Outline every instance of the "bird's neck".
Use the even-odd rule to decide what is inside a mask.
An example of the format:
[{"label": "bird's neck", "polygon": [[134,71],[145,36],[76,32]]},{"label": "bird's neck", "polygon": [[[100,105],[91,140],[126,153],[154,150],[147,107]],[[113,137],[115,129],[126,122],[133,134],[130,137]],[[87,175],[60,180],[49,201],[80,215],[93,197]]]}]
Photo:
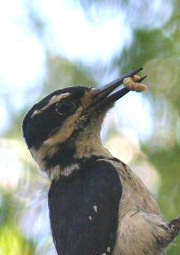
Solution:
[{"label": "bird's neck", "polygon": [[103,147],[100,136],[99,134],[93,134],[89,133],[79,136],[74,142],[70,141],[66,143],[62,144],[56,144],[55,146],[51,146],[43,145],[39,150],[35,151],[36,150],[31,150],[32,155],[42,171],[46,172],[50,179],[58,179],[62,175],[69,175],[80,168],[80,162],[81,162],[95,156],[98,157],[112,157],[109,151]]},{"label": "bird's neck", "polygon": [[75,157],[79,159],[85,158],[89,158],[92,156],[102,157],[100,156],[108,157],[110,156],[110,152],[102,145],[102,142],[99,134],[92,134],[90,133],[86,136],[82,136],[78,138],[75,144],[76,150],[75,155]]}]

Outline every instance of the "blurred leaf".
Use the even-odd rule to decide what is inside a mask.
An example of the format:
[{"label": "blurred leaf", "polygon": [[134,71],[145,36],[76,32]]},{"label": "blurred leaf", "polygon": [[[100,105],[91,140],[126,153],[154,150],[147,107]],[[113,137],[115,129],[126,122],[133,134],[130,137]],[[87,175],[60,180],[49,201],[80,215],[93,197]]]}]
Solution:
[{"label": "blurred leaf", "polygon": [[149,78],[148,80],[151,92],[157,97],[163,97],[163,96],[175,107],[179,114],[180,114],[180,53],[175,57],[160,59],[156,58],[148,62],[145,67],[145,71],[147,74]]},{"label": "blurred leaf", "polygon": [[119,67],[122,73],[126,73],[128,70],[132,70],[145,65],[149,60],[160,58],[166,58],[175,54],[175,52],[174,43],[172,39],[165,35],[162,29],[158,29],[154,30],[139,30],[135,31],[132,45],[129,47],[125,48],[121,56],[116,61],[116,63]]},{"label": "blurred leaf", "polygon": [[48,62],[48,75],[47,80],[45,84],[45,88],[46,93],[52,92],[54,90],[60,89],[65,87],[81,85],[84,86],[93,86],[97,83],[95,81],[88,71],[83,67],[80,64],[71,62],[64,58],[60,57],[51,57],[50,55]]},{"label": "blurred leaf", "polygon": [[35,245],[30,240],[26,240],[20,232],[16,227],[10,224],[9,225],[7,224],[0,229],[0,255],[34,255],[35,251]]},{"label": "blurred leaf", "polygon": [[[180,191],[180,156],[179,158],[180,152],[180,147],[176,146],[170,150],[165,150],[157,151],[154,153],[152,152],[148,152],[149,158],[150,160],[154,165],[160,174],[162,179],[161,186],[159,192],[159,203],[161,208],[163,212],[169,220],[180,216],[180,195],[179,197]],[[180,245],[180,238],[177,238],[176,243],[176,245],[172,245],[172,246],[168,254],[171,255],[179,255]]]}]

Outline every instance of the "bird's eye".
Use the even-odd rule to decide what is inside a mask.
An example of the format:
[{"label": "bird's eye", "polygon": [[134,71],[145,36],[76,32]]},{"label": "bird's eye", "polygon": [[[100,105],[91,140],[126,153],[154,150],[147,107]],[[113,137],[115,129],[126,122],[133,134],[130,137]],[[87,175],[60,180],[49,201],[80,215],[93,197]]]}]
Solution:
[{"label": "bird's eye", "polygon": [[76,109],[76,107],[75,103],[71,102],[59,102],[56,104],[56,108],[55,108],[57,113],[59,114],[57,115],[68,115],[74,113]]}]

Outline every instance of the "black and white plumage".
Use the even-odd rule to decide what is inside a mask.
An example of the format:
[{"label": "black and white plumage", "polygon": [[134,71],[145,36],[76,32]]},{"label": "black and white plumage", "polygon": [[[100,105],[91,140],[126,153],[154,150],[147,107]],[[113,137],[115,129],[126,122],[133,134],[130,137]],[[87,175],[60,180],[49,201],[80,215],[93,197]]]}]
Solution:
[{"label": "black and white plumage", "polygon": [[[52,181],[49,193],[49,206],[52,234],[58,255],[155,255],[161,254],[180,232],[180,219],[176,219],[168,223],[164,220],[156,201],[141,180],[122,162],[114,157],[103,147],[100,137],[101,125],[108,109],[112,107],[113,103],[131,90],[142,91],[146,87],[139,83],[144,79],[136,75],[141,69],[138,69],[111,83],[102,89],[82,87],[71,87],[53,92],[31,108],[24,119],[23,124],[23,133],[30,152],[42,171],[46,172]],[[123,81],[126,86],[116,92],[112,93]]]},{"label": "black and white plumage", "polygon": [[118,213],[119,201],[122,193],[120,181],[117,172],[111,164],[102,159],[91,158],[85,162],[80,162],[80,169],[73,172],[71,176],[63,176],[58,180],[53,181],[49,193],[49,203],[52,231],[55,241],[55,243],[58,254],[112,254],[112,253],[116,238],[116,234],[118,222]]}]

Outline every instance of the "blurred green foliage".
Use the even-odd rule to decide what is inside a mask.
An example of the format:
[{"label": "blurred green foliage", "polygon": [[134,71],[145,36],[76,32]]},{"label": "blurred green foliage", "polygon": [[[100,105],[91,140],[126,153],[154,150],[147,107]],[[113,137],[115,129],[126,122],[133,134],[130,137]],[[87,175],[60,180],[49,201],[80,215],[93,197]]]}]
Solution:
[{"label": "blurred green foliage", "polygon": [[20,231],[16,228],[14,223],[12,224],[6,224],[1,228],[0,241],[0,255],[18,255],[22,254],[27,255],[33,255],[35,251],[35,245],[24,237]]},{"label": "blurred green foliage", "polygon": [[[132,26],[133,38],[133,42],[129,46],[124,45],[123,51],[115,56],[114,60],[111,64],[110,69],[118,68],[121,74],[143,65],[148,76],[149,92],[143,97],[151,103],[153,109],[151,117],[153,125],[153,134],[148,140],[141,143],[142,148],[150,161],[157,169],[161,177],[161,185],[159,190],[158,199],[163,212],[168,219],[176,218],[180,212],[180,117],[180,52],[180,4],[179,0],[172,1],[173,10],[170,19],[159,27],[153,25]],[[37,250],[37,242],[33,242],[31,237],[27,237],[24,233],[19,223],[21,216],[16,213],[21,209],[23,212],[22,192],[20,196],[14,196],[21,190],[33,190],[33,186],[37,190],[41,190],[42,186],[41,181],[44,182],[44,177],[40,176],[26,151],[25,146],[19,158],[26,174],[21,174],[21,178],[18,182],[16,189],[7,188],[6,193],[4,187],[0,187],[0,255],[31,255],[43,253],[48,254],[48,250]],[[47,79],[44,81],[41,92],[41,97],[53,90],[73,84],[76,85],[86,84],[90,86],[97,83],[91,72],[86,67],[79,63],[75,63],[60,56],[51,56],[47,49],[45,48],[47,59]],[[110,8],[123,9],[127,16],[127,22],[130,22],[130,16],[128,11],[131,7],[133,1],[79,1],[82,5],[87,16],[93,21],[92,13],[96,12],[96,6],[98,13],[99,7]],[[13,124],[6,132],[4,136],[7,139],[11,138],[18,141],[23,144],[21,136],[21,122],[24,114],[27,110],[26,106],[22,111],[17,114],[10,112],[11,120]],[[34,12],[31,16],[32,27],[34,27],[35,32],[40,31],[45,26],[42,20],[38,22],[39,18]],[[180,237],[168,252],[168,255],[180,255]],[[141,17],[141,12],[136,18],[140,24],[144,22],[146,16]],[[26,196],[27,200],[32,200],[28,196],[27,191]],[[144,7],[148,13],[148,5]],[[30,1],[27,7],[31,7]],[[41,37],[43,33],[37,33]],[[144,1],[149,4],[151,1]],[[97,70],[95,75],[98,77]]]}]

